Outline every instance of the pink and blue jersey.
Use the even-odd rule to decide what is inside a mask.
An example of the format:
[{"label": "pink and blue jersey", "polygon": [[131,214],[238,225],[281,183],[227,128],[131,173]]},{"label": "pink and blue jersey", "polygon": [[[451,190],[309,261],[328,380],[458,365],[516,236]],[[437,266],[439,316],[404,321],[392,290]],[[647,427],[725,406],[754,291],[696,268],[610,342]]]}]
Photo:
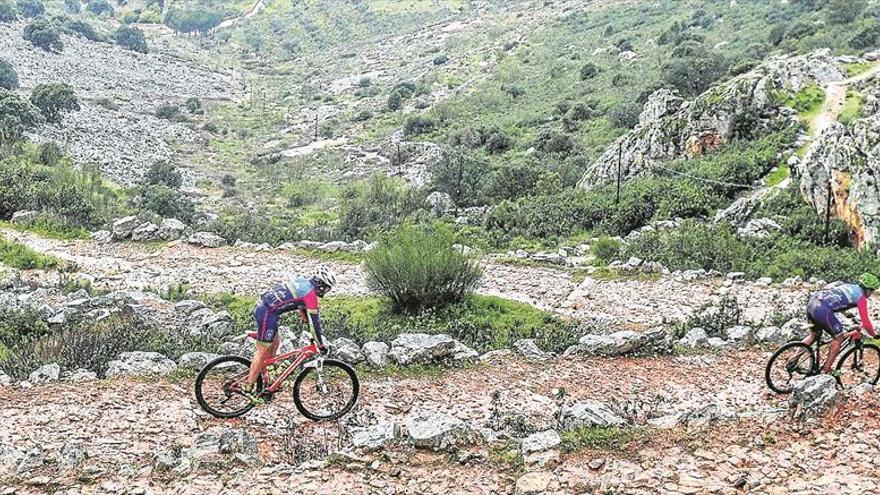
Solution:
[{"label": "pink and blue jersey", "polygon": [[319,344],[323,343],[321,332],[318,297],[312,282],[308,279],[298,277],[291,282],[279,285],[261,295],[254,310],[254,316],[257,326],[257,341],[265,343],[270,343],[275,339],[280,315],[291,311],[298,310],[302,312],[305,320],[309,323],[314,337]]},{"label": "pink and blue jersey", "polygon": [[863,328],[874,336],[874,328],[869,315],[867,304],[867,296],[861,286],[857,284],[844,284],[834,288],[821,291],[812,295],[808,304],[807,310],[809,318],[836,336],[843,331],[843,326],[835,313],[849,310],[854,308],[858,309]]}]

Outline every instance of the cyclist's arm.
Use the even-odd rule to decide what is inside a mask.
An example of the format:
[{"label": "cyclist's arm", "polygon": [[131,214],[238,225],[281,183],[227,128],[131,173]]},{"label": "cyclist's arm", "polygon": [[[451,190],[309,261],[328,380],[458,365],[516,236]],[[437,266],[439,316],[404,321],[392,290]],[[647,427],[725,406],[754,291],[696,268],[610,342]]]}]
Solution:
[{"label": "cyclist's arm", "polygon": [[875,329],[871,321],[868,309],[867,302],[867,297],[864,296],[858,301],[857,306],[859,313],[862,326],[872,337],[876,336]]},{"label": "cyclist's arm", "polygon": [[319,314],[319,305],[317,296],[313,290],[311,293],[304,298],[304,314],[307,315],[307,323],[309,324],[312,335],[316,343],[321,347],[325,346]]}]

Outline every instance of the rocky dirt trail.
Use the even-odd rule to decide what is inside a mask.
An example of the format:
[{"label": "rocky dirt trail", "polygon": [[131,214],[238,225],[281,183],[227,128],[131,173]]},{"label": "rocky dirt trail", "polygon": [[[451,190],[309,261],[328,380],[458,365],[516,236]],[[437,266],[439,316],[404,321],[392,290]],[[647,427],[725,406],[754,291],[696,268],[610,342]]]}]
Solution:
[{"label": "rocky dirt trail", "polygon": [[[877,487],[870,460],[880,454],[876,397],[863,397],[848,403],[830,429],[796,429],[778,413],[780,400],[765,393],[760,377],[765,353],[740,352],[724,356],[567,360],[538,364],[510,358],[422,377],[366,375],[358,416],[403,422],[410,410],[425,408],[449,412],[480,429],[493,413],[492,395],[495,390],[514,398],[500,405],[500,410],[530,409],[536,396],[551,397],[555,389],[563,388],[572,400],[610,398],[650,414],[680,412],[711,403],[737,412],[743,418],[736,423],[696,425],[672,430],[654,430],[626,449],[596,449],[564,454],[558,464],[527,470],[499,461],[483,443],[453,454],[423,452],[401,445],[383,454],[356,454],[318,470],[315,462],[296,469],[293,465],[336,449],[346,428],[341,424],[314,424],[299,417],[287,395],[239,420],[223,421],[206,417],[195,405],[189,380],[137,381],[108,381],[74,385],[51,385],[22,390],[0,389],[4,406],[0,418],[0,457],[10,455],[9,446],[29,451],[32,467],[25,476],[0,469],[0,486],[4,493],[338,493],[591,493],[601,489],[614,493],[867,493]],[[242,429],[257,439],[257,461],[206,463],[182,475],[159,471],[154,459],[164,451],[190,448],[198,434],[232,427]],[[88,458],[75,469],[64,469],[63,446],[79,441],[85,449]]]},{"label": "rocky dirt trail", "polygon": [[844,108],[848,89],[852,86],[864,81],[868,80],[876,74],[880,72],[880,64],[874,64],[869,70],[843,81],[830,83],[825,89],[826,93],[826,97],[821,110],[813,119],[810,124],[810,130],[813,137],[818,136],[837,120]]},{"label": "rocky dirt trail", "polygon": [[[696,278],[665,276],[655,280],[628,279],[600,280],[586,276],[583,281],[578,281],[577,273],[569,269],[501,263],[490,259],[479,292],[525,303],[572,317],[593,319],[613,325],[640,329],[685,318],[701,308],[726,296],[734,296],[745,310],[745,320],[758,324],[779,312],[786,313],[801,304],[809,288],[802,286],[761,286],[740,283],[732,284],[723,278]],[[324,262],[295,251],[275,249],[263,250],[228,247],[208,249],[177,242],[162,244],[117,243],[105,244],[89,241],[60,241],[7,229],[0,229],[0,235],[20,241],[34,249],[74,262],[97,286],[109,289],[162,290],[173,284],[186,282],[198,293],[211,294],[229,292],[239,294],[258,294],[268,286],[311,271]],[[340,276],[340,294],[364,294],[368,292],[362,268],[357,264],[330,261]]]}]

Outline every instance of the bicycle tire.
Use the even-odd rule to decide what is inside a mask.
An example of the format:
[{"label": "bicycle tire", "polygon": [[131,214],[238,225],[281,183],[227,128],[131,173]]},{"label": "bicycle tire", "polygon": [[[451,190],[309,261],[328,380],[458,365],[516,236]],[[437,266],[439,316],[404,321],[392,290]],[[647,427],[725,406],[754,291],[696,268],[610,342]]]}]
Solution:
[{"label": "bicycle tire", "polygon": [[319,414],[305,406],[302,399],[302,387],[305,380],[312,374],[318,372],[314,366],[306,366],[295,379],[293,390],[294,403],[298,411],[307,418],[314,421],[323,421],[336,420],[348,413],[354,406],[358,400],[360,384],[356,373],[352,367],[341,361],[329,359],[324,359],[322,369],[333,368],[337,368],[344,372],[350,381],[352,393],[344,406],[337,411],[333,411],[328,414]]},{"label": "bicycle tire", "polygon": [[[816,358],[814,353],[812,347],[802,342],[791,342],[779,348],[769,359],[765,369],[765,379],[769,388],[776,393],[781,394],[787,394],[791,392],[791,386],[779,386],[782,384],[774,383],[772,375],[774,364],[780,356],[787,352],[797,348],[802,348],[805,357],[807,357],[810,371],[804,376],[811,376],[816,368]],[[789,376],[793,375],[789,371]]]},{"label": "bicycle tire", "polygon": [[[209,373],[225,363],[232,363],[239,364],[249,369],[252,361],[238,356],[223,356],[213,360],[204,366],[197,376],[194,385],[194,390],[197,401],[201,408],[213,416],[218,418],[227,419],[240,417],[250,411],[255,405],[249,401],[243,407],[230,412],[225,412],[211,406],[208,400],[206,400],[203,388],[205,380]],[[262,376],[258,376],[257,381],[257,389],[261,390],[263,386]]]},{"label": "bicycle tire", "polygon": [[[868,372],[863,374],[868,380],[859,383],[870,383],[873,387],[880,379],[880,349],[877,345],[868,343],[863,345],[862,349],[865,354],[871,353],[874,354],[872,363],[876,363],[876,369],[865,370]],[[839,359],[836,366],[837,373],[836,380],[841,387],[845,386],[844,382],[842,379],[848,372],[844,365],[850,358],[855,359],[855,353],[860,349],[854,346],[844,352]],[[871,363],[867,366],[873,366]]]}]

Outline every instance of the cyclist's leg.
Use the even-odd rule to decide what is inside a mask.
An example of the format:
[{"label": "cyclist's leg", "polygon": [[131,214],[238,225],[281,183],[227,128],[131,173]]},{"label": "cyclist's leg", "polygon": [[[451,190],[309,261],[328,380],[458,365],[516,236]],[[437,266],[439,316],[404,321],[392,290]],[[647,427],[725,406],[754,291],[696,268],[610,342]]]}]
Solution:
[{"label": "cyclist's leg", "polygon": [[253,385],[256,381],[264,366],[265,361],[271,357],[277,349],[277,328],[279,317],[278,313],[274,311],[264,303],[260,303],[254,310],[254,316],[257,327],[256,348],[247,381],[249,385]]},{"label": "cyclist's leg", "polygon": [[823,305],[820,316],[822,323],[822,327],[831,334],[832,339],[827,357],[821,368],[821,372],[826,374],[831,372],[832,367],[839,353],[846,335],[842,324],[830,306]]}]

